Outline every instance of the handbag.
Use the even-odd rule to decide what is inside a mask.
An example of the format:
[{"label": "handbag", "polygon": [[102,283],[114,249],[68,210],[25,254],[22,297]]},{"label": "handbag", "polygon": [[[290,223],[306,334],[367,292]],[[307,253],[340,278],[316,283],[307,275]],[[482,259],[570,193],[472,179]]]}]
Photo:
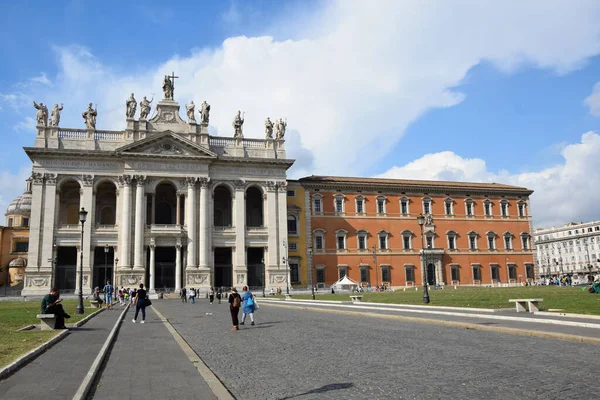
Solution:
[{"label": "handbag", "polygon": [[151,300],[148,298],[146,298],[145,301],[145,306],[151,306],[152,304]]},{"label": "handbag", "polygon": [[249,297],[247,300],[247,301],[246,305],[250,307],[253,307],[255,304],[252,298],[253,297]]}]

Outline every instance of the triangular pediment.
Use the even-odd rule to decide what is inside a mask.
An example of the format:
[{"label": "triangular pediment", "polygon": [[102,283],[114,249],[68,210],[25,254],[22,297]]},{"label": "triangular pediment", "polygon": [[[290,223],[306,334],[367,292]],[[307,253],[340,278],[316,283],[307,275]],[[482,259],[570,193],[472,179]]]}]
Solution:
[{"label": "triangular pediment", "polygon": [[175,156],[210,158],[216,158],[217,155],[204,147],[197,144],[171,131],[165,131],[116,149],[116,152],[125,155],[129,154],[154,156]]}]

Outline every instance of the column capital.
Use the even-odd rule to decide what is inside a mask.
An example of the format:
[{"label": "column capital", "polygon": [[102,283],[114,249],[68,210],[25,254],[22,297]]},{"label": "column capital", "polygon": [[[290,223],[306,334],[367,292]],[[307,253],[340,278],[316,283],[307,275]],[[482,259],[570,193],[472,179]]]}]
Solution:
[{"label": "column capital", "polygon": [[205,189],[209,187],[211,182],[210,178],[202,177],[198,179],[198,181],[200,184],[201,188],[203,188]]},{"label": "column capital", "polygon": [[82,179],[84,186],[92,186],[94,182],[94,175],[82,175]]},{"label": "column capital", "polygon": [[282,190],[287,190],[287,185],[288,185],[286,181],[282,181],[284,182],[279,182],[277,183],[277,187]]},{"label": "column capital", "polygon": [[240,179],[237,179],[232,181],[231,182],[237,192],[238,191],[244,190],[246,183],[246,182]]},{"label": "column capital", "polygon": [[32,173],[31,178],[32,176],[33,182],[33,184],[38,185],[42,185],[44,182],[44,174],[40,173]]},{"label": "column capital", "polygon": [[277,186],[277,183],[273,181],[266,181],[265,183],[265,187],[267,191],[271,192],[276,190]]},{"label": "column capital", "polygon": [[120,186],[127,186],[131,185],[132,180],[132,176],[130,175],[122,175],[118,177],[118,181]]},{"label": "column capital", "polygon": [[143,186],[145,183],[147,179],[148,178],[144,175],[135,175],[134,177],[136,181],[137,186]]},{"label": "column capital", "polygon": [[[57,174],[50,173],[46,173],[43,175],[43,179],[45,179],[46,183],[52,185],[56,185],[57,181]],[[34,179],[35,181],[35,178]]]},{"label": "column capital", "polygon": [[193,187],[194,187],[198,179],[197,177],[186,177],[185,179],[186,185],[187,183],[188,188]]}]

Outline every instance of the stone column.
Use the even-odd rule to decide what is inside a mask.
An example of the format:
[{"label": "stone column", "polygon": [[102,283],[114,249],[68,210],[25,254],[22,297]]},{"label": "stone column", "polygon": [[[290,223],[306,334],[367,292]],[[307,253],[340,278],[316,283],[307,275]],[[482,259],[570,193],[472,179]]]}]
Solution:
[{"label": "stone column", "polygon": [[91,175],[83,175],[83,183],[82,194],[80,204],[80,210],[82,206],[88,213],[86,222],[84,226],[83,254],[84,258],[83,267],[84,281],[83,294],[91,294],[91,282],[94,247],[92,245],[91,238],[94,225],[94,200],[93,185],[94,177]]},{"label": "stone column", "polygon": [[181,289],[181,277],[182,273],[181,254],[181,244],[177,244],[176,247],[176,262],[175,275],[176,273],[175,280],[175,290],[178,291]]},{"label": "stone column", "polygon": [[276,269],[279,263],[277,258],[278,250],[277,212],[277,201],[276,186],[275,182],[267,182],[266,187],[267,207],[266,218],[268,234],[268,250],[266,256],[268,270]]},{"label": "stone column", "polygon": [[119,245],[120,251],[121,249],[120,265],[119,269],[127,269],[132,267],[130,258],[131,252],[131,175],[124,175],[119,178],[119,185],[123,187],[122,194],[121,224]]},{"label": "stone column", "polygon": [[43,227],[42,221],[43,207],[43,190],[44,176],[40,173],[32,173],[32,198],[30,222],[29,248],[28,255],[28,264],[25,271],[25,285],[22,291],[22,296],[31,295],[44,295],[49,292],[50,284],[50,278],[44,283],[42,278],[38,273],[38,269],[41,265],[41,253],[40,232]]},{"label": "stone column", "polygon": [[186,208],[187,234],[187,262],[186,269],[192,269],[197,267],[196,258],[196,244],[195,240],[196,236],[196,204],[195,206],[196,194],[195,187],[197,178],[193,177],[187,177],[186,180],[188,192]]},{"label": "stone column", "polygon": [[177,203],[176,206],[176,225],[180,225],[181,223],[181,203],[180,194],[178,191],[176,194]]},{"label": "stone column", "polygon": [[58,204],[56,201],[56,185],[57,181],[56,174],[44,173],[45,181],[45,192],[42,217],[43,219],[42,240],[41,269],[50,271],[52,274],[52,262],[47,260],[52,260],[54,257],[54,231]]},{"label": "stone column", "polygon": [[145,176],[138,175],[135,176],[136,182],[136,194],[135,217],[134,249],[134,269],[143,270],[144,268],[143,256],[144,230],[144,189],[145,191],[144,185],[146,178]]},{"label": "stone column", "polygon": [[150,256],[149,275],[149,291],[152,293],[156,292],[155,291],[155,244],[151,243],[149,247],[150,247]]},{"label": "stone column", "polygon": [[155,216],[156,198],[156,193],[152,193],[151,196],[151,224],[154,225],[155,223]]},{"label": "stone column", "polygon": [[[283,284],[288,284],[291,290],[290,273],[287,246],[289,246],[287,235],[287,182],[278,182],[277,185],[278,190],[277,194],[278,202],[277,200],[278,214],[278,245],[279,255],[278,260],[280,264],[281,268],[285,270],[286,280]],[[284,249],[283,243],[285,239],[286,246]],[[286,259],[284,264],[283,262],[284,256]]]},{"label": "stone column", "polygon": [[[200,246],[199,253],[199,269],[207,269],[211,267],[208,261],[208,255],[210,254],[212,237],[210,230],[209,217],[209,186],[210,182],[208,178],[200,178],[200,223],[199,240]],[[209,282],[213,282],[211,278]]]},{"label": "stone column", "polygon": [[246,230],[245,189],[245,183],[241,181],[234,182],[235,189],[234,226],[235,224],[236,240],[233,267],[233,280],[234,285],[245,285],[247,281],[246,250],[245,241]]}]

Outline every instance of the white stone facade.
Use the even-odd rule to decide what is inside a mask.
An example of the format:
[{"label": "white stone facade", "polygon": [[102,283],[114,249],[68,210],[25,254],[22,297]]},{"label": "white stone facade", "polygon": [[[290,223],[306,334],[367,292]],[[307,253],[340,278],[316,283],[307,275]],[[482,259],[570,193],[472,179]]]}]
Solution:
[{"label": "white stone facade", "polygon": [[[155,116],[148,121],[128,118],[124,131],[107,131],[39,126],[34,147],[24,148],[33,163],[32,205],[29,256],[23,295],[45,294],[53,284],[64,290],[78,290],[80,253],[83,247],[83,289],[86,294],[109,279],[118,286],[133,287],[143,282],[150,292],[164,288],[178,290],[182,287],[193,287],[205,291],[211,286],[255,286],[278,287],[288,279],[283,261],[283,245],[287,232],[286,171],[294,162],[287,159],[283,139],[251,139],[209,136],[207,123],[184,122],[179,115],[179,104],[172,100],[162,100],[157,105]],[[76,212],[83,207],[89,213],[82,233]]]},{"label": "white stone facade", "polygon": [[600,272],[600,220],[580,224],[570,223],[559,228],[541,229],[536,230],[533,235],[536,248],[536,262],[538,269],[538,276],[560,276],[564,274],[578,274],[582,275]]}]

